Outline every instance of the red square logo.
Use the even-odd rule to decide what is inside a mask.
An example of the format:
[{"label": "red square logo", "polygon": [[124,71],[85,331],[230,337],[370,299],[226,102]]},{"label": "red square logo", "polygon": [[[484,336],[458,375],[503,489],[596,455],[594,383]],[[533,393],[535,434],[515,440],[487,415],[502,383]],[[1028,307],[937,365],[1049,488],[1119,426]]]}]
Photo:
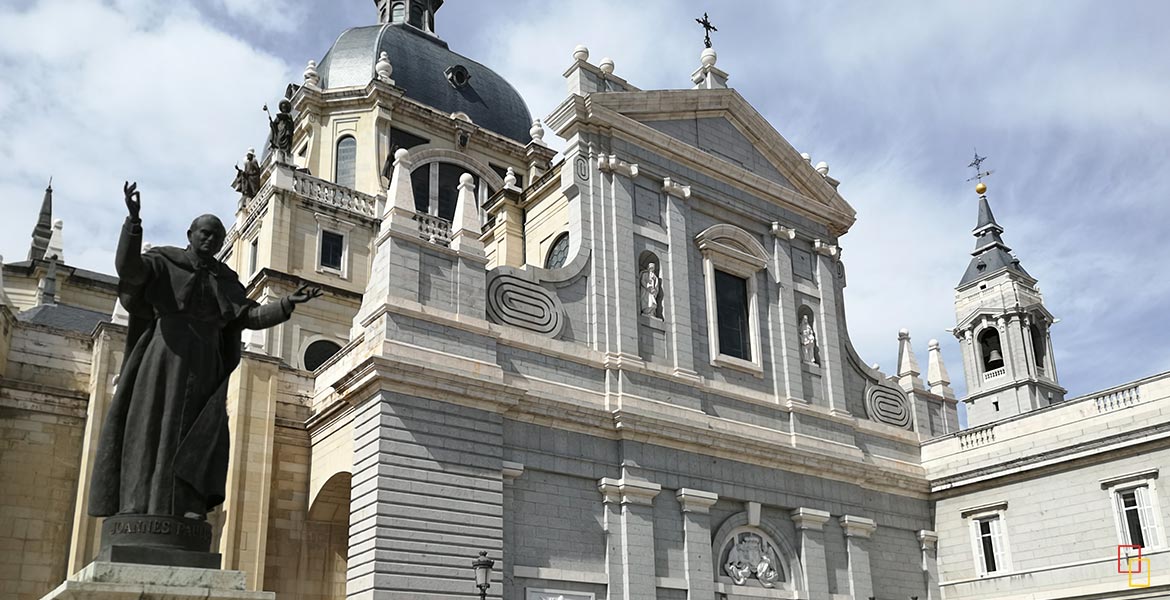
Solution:
[{"label": "red square logo", "polygon": [[[1141,573],[1142,555],[1142,546],[1138,545],[1117,545],[1117,572],[1122,574],[1129,573]],[[1128,551],[1124,557],[1121,549],[1128,549],[1137,551],[1136,557],[1130,556]],[[1137,571],[1130,571],[1129,560],[1136,559],[1133,564],[1137,564]]]}]

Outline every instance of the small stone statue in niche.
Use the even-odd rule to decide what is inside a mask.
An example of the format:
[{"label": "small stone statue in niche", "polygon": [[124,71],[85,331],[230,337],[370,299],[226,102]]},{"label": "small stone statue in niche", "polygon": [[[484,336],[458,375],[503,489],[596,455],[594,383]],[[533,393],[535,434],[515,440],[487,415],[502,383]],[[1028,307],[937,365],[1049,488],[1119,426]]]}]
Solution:
[{"label": "small stone statue in niche", "polygon": [[233,189],[240,193],[243,198],[253,198],[259,191],[261,179],[261,169],[255,158],[255,149],[249,148],[246,155],[243,170],[238,166],[235,167],[236,171],[236,177],[232,184]]},{"label": "small stone statue in niche", "polygon": [[641,273],[640,277],[641,297],[641,314],[652,317],[660,317],[659,308],[660,304],[659,300],[661,292],[661,279],[657,273],[657,268],[655,262],[649,262]]},{"label": "small stone statue in niche", "polygon": [[801,349],[801,356],[803,361],[810,364],[816,364],[817,344],[816,334],[810,323],[808,315],[802,315],[799,330]]},{"label": "small stone statue in niche", "polygon": [[[287,164],[291,159],[293,136],[295,124],[291,115],[292,106],[289,98],[280,100],[278,114],[273,118],[269,112],[270,130],[269,147],[277,151],[277,162]],[[268,113],[268,106],[264,105],[263,110]]]}]

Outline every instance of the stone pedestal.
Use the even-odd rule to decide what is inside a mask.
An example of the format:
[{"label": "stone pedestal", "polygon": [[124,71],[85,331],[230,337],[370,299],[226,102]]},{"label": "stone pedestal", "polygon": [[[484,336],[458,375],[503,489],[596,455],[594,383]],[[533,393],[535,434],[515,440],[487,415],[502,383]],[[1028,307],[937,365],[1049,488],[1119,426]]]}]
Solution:
[{"label": "stone pedestal", "polygon": [[108,517],[103,521],[100,550],[97,559],[102,562],[185,567],[201,569],[219,569],[221,565],[221,555],[209,552],[212,535],[211,525],[205,521],[179,517],[147,515],[119,515]]},{"label": "stone pedestal", "polygon": [[129,564],[96,561],[88,565],[41,599],[44,600],[275,600],[274,592],[258,592],[246,591],[245,572]]}]

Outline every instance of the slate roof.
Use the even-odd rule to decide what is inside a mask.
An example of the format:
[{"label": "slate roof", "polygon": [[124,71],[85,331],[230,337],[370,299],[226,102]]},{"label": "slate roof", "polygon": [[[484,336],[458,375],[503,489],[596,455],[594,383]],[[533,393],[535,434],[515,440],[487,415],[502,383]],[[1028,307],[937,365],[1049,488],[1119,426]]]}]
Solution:
[{"label": "slate roof", "polygon": [[1015,257],[1010,254],[1011,250],[1002,239],[1003,228],[996,222],[986,196],[981,195],[977,225],[973,232],[976,238],[976,245],[971,261],[958,286],[963,287],[999,271],[1004,268],[1025,276],[1031,277],[1023,268]]},{"label": "slate roof", "polygon": [[[318,71],[324,89],[367,85],[374,76],[376,63],[382,51],[386,51],[393,68],[392,77],[407,97],[447,113],[464,112],[479,126],[524,144],[530,141],[531,114],[522,97],[506,80],[485,66],[450,50],[445,42],[413,27],[400,24],[383,24],[349,29],[342,33],[320,63]],[[446,69],[461,64],[470,74],[469,84],[457,89],[446,77]]]},{"label": "slate roof", "polygon": [[[114,286],[118,285],[118,277],[62,264],[58,268],[59,270],[68,270],[71,272],[70,277],[74,277],[93,281]],[[4,266],[17,269],[22,269],[31,273],[35,265],[35,261],[28,260],[12,263],[4,263]]]},{"label": "slate roof", "polygon": [[46,304],[37,306],[17,314],[17,319],[22,322],[50,327],[86,334],[91,334],[98,324],[112,320],[110,315],[95,311],[66,305],[54,304]]}]

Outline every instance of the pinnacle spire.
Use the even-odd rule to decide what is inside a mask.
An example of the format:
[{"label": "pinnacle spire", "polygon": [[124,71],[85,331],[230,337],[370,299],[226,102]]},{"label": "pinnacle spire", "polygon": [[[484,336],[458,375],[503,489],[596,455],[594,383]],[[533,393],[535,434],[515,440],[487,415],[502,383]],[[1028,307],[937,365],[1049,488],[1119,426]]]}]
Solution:
[{"label": "pinnacle spire", "polygon": [[37,222],[33,230],[28,259],[33,260],[39,260],[43,259],[52,235],[52,190],[50,177],[43,199]]},{"label": "pinnacle spire", "polygon": [[[975,189],[979,196],[977,223],[973,231],[976,242],[971,261],[958,287],[962,287],[995,273],[1005,268],[1027,276],[1027,272],[1021,267],[1017,258],[1011,254],[1011,249],[1004,241],[1001,234],[1005,231],[996,221],[986,194],[987,187],[981,179],[992,173],[988,172],[978,172],[976,177],[980,180]],[[978,170],[984,158],[976,155],[976,160],[970,165]]]}]

